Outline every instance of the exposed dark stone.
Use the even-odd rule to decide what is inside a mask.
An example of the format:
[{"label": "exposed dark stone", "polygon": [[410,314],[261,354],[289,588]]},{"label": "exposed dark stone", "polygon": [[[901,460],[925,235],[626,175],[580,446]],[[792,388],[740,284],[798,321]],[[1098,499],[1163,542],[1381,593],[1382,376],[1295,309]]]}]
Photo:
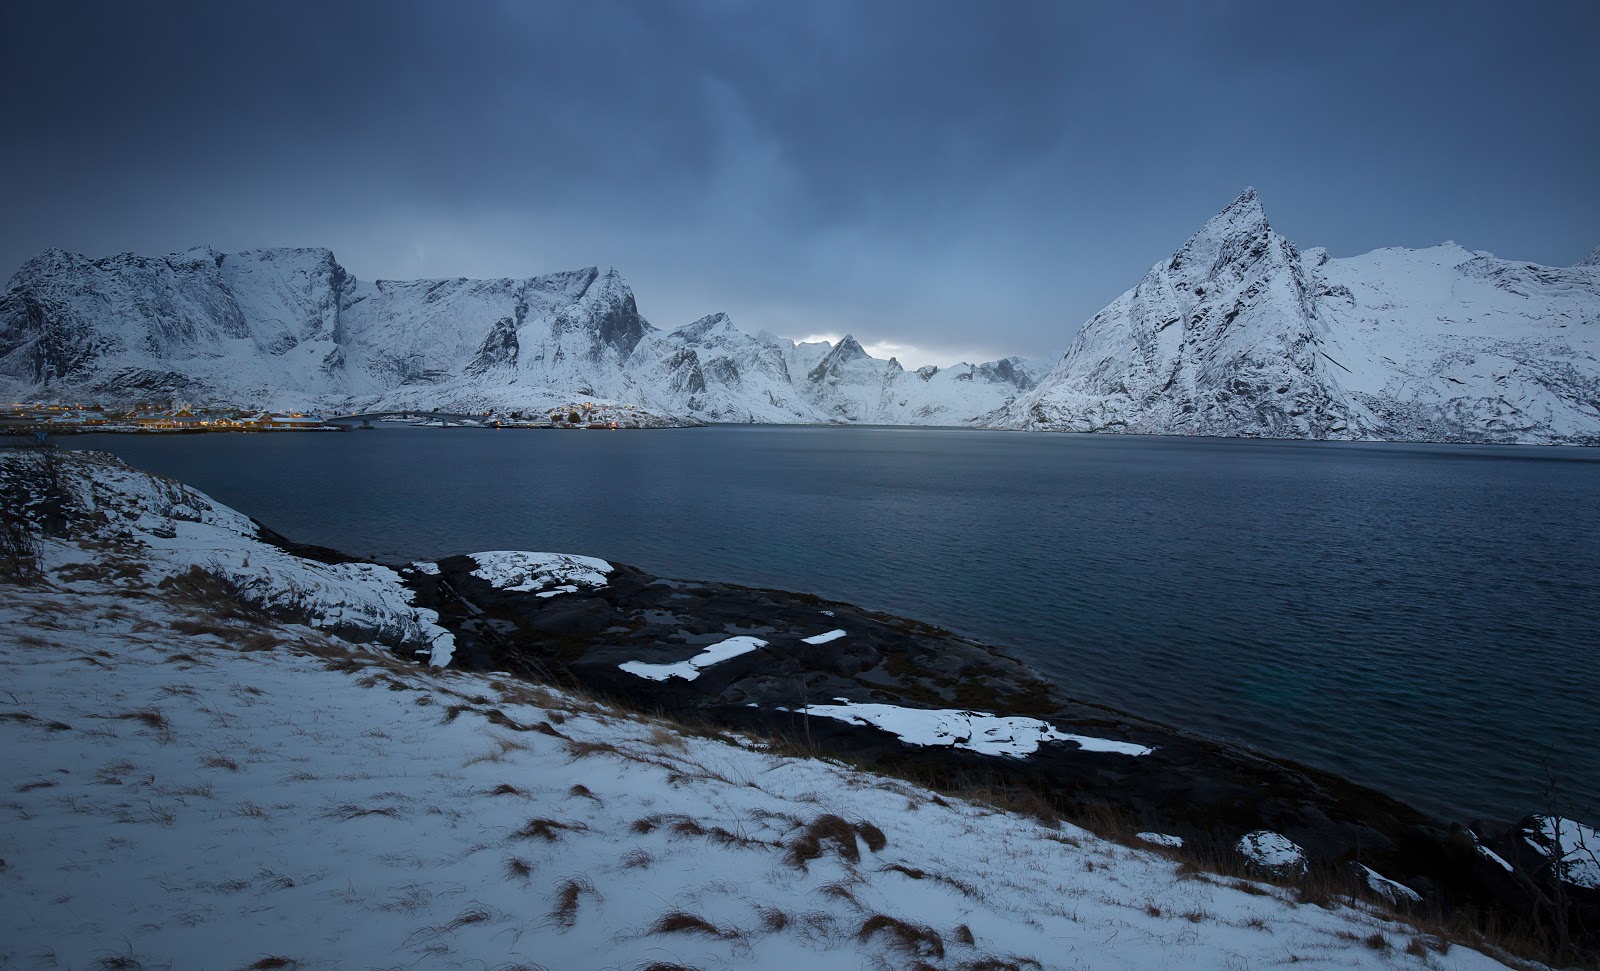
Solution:
[{"label": "exposed dark stone", "polygon": [[[1283,834],[1305,848],[1313,867],[1348,875],[1357,861],[1428,896],[1428,905],[1529,913],[1529,890],[1482,854],[1473,838],[1395,799],[1322,771],[1060,695],[1048,681],[1001,652],[940,628],[802,594],[715,583],[664,579],[618,564],[605,587],[547,597],[498,590],[473,574],[475,560],[457,556],[440,562],[440,576],[410,575],[421,603],[441,612],[441,622],[457,633],[456,663],[469,668],[515,671],[565,681],[639,708],[672,712],[687,719],[797,741],[877,769],[959,787],[979,779],[989,786],[1032,791],[1069,818],[1111,808],[1135,827],[1177,835],[1201,853],[1230,854],[1243,833],[1263,828]],[[907,744],[886,731],[798,713],[806,706],[839,699],[923,708],[951,708],[1042,718],[1060,731],[1154,747],[1153,753],[1139,757],[1082,750],[1069,742],[1045,743],[1030,757],[1015,758]],[[624,662],[673,663],[697,656],[704,647],[738,634],[767,640],[767,647],[702,669],[696,679],[648,680],[619,669]],[[801,640],[837,627],[847,636],[818,646]]]}]

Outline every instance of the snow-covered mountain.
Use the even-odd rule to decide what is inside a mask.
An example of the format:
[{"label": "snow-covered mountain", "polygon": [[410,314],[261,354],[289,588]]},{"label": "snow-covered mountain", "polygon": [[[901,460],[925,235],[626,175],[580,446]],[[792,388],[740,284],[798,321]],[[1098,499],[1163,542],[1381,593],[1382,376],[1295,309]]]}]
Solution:
[{"label": "snow-covered mountain", "polygon": [[872,359],[855,340],[801,345],[768,334],[746,335],[718,313],[672,332],[659,331],[640,315],[632,292],[617,271],[592,268],[524,279],[365,282],[353,278],[326,249],[268,249],[227,255],[204,247],[162,258],[125,255],[96,260],[54,249],[24,264],[0,297],[0,394],[16,399],[79,397],[116,401],[180,398],[197,402],[353,411],[410,408],[462,411],[545,407],[587,398],[632,402],[669,413],[716,421],[804,422],[829,421],[964,423],[995,409],[1032,387],[1047,366],[1018,359],[906,373],[897,362]]},{"label": "snow-covered mountain", "polygon": [[1600,444],[1600,249],[1572,268],[1507,261],[1449,243],[1426,249],[1384,249],[1336,260],[1321,249],[1301,251],[1271,228],[1253,188],[1209,221],[1170,258],[1153,266],[1142,281],[1085,324],[1062,359],[1040,385],[991,417],[989,424],[1010,428],[1259,437]]}]

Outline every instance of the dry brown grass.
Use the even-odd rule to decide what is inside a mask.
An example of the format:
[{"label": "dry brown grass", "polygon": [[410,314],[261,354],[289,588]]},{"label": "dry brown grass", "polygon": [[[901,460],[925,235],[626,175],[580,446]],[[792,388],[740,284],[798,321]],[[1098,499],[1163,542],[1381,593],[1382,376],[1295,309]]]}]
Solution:
[{"label": "dry brown grass", "polygon": [[583,823],[566,823],[546,818],[530,818],[524,825],[511,835],[516,839],[539,839],[549,842],[558,842],[562,837],[564,832],[587,830]]},{"label": "dry brown grass", "polygon": [[381,816],[393,818],[399,818],[401,814],[398,810],[388,807],[367,807],[356,804],[346,803],[333,808],[323,813],[323,818],[331,818],[343,821],[348,821],[371,816]]},{"label": "dry brown grass", "polygon": [[647,868],[654,863],[654,857],[648,852],[639,848],[635,848],[624,854],[619,860],[619,865],[626,869],[640,869]]},{"label": "dry brown grass", "polygon": [[512,737],[501,735],[490,735],[492,746],[488,752],[470,758],[463,763],[464,768],[473,765],[483,763],[502,763],[508,761],[513,753],[530,750],[528,745]]},{"label": "dry brown grass", "polygon": [[681,734],[665,727],[657,726],[652,729],[648,740],[650,744],[660,748],[671,748],[681,750],[687,748],[687,743]]},{"label": "dry brown grass", "polygon": [[606,754],[615,755],[622,758],[631,758],[610,742],[600,741],[586,741],[570,739],[566,739],[566,749],[569,760],[573,761],[599,754]]},{"label": "dry brown grass", "polygon": [[948,886],[970,899],[978,899],[981,895],[979,889],[967,882],[944,874],[931,872],[898,864],[891,864],[881,868],[879,872],[897,872],[914,880],[931,880],[937,883]]},{"label": "dry brown grass", "polygon": [[585,878],[568,878],[557,885],[553,897],[554,901],[550,916],[552,921],[561,927],[569,929],[574,926],[578,915],[580,899],[585,894],[596,898],[600,896],[591,881]]},{"label": "dry brown grass", "polygon": [[507,860],[505,868],[506,879],[519,879],[525,882],[530,878],[533,872],[532,864],[521,858],[513,856]]},{"label": "dry brown grass", "polygon": [[873,853],[885,847],[887,841],[880,829],[869,822],[861,821],[850,823],[832,813],[825,813],[812,820],[787,844],[786,863],[797,868],[805,868],[808,862],[822,856],[829,847],[843,859],[851,863],[859,862],[861,855],[856,841],[859,835]]},{"label": "dry brown grass", "polygon": [[681,910],[673,910],[658,917],[650,926],[647,933],[652,934],[697,934],[719,939],[727,938],[729,934],[702,917]]},{"label": "dry brown grass", "polygon": [[757,906],[756,911],[762,927],[766,932],[775,933],[781,932],[790,926],[792,920],[787,913],[778,908]]},{"label": "dry brown grass", "polygon": [[857,941],[865,943],[880,935],[887,937],[890,948],[913,958],[944,959],[945,947],[941,935],[935,930],[924,925],[915,924],[882,914],[874,914],[863,922],[856,934]]}]

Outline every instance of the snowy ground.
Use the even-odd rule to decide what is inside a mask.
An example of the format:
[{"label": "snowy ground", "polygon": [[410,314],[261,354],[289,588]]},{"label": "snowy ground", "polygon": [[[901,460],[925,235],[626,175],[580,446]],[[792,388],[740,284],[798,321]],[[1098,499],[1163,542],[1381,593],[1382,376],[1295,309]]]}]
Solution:
[{"label": "snowy ground", "polygon": [[[1325,966],[1477,969],[1501,966],[1464,946],[1438,950],[1372,910],[1296,905],[1289,890],[1203,874],[1153,850],[1134,849],[831,763],[778,751],[760,740],[686,735],[669,724],[498,675],[457,672],[428,614],[412,606],[394,571],[357,563],[325,567],[264,545],[251,522],[192,490],[98,459],[71,458],[66,481],[81,522],[74,539],[44,541],[45,578],[29,585],[0,581],[0,968],[624,968],[1194,968],[1245,969],[1308,961]],[[241,596],[287,610],[298,623],[239,608]],[[417,646],[415,661],[344,636]]]},{"label": "snowy ground", "polygon": [[275,957],[305,968],[410,967],[908,967],[917,956],[935,967],[1247,968],[1308,959],[1342,967],[1497,967],[1461,946],[1420,958],[1402,953],[1411,932],[1364,912],[1292,905],[1280,889],[1178,874],[1172,860],[825,763],[762,751],[762,745],[684,736],[668,727],[505,679],[413,666],[300,626],[265,630],[141,593],[92,594],[9,587],[0,614],[0,743],[8,754],[0,845],[0,967],[107,967],[242,968]]}]

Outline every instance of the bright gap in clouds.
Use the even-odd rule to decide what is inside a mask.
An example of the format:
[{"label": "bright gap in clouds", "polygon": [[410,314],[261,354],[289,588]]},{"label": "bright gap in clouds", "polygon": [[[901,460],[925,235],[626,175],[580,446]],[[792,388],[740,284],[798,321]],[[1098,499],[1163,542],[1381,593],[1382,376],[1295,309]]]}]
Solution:
[{"label": "bright gap in clouds", "polygon": [[[930,364],[943,368],[959,363],[979,364],[999,359],[1002,355],[991,352],[953,351],[885,341],[868,343],[857,336],[857,340],[868,354],[877,359],[886,361],[893,356],[906,370],[914,370]],[[830,332],[789,338],[798,344],[803,343],[827,342],[831,345],[837,345],[844,335]]]}]

